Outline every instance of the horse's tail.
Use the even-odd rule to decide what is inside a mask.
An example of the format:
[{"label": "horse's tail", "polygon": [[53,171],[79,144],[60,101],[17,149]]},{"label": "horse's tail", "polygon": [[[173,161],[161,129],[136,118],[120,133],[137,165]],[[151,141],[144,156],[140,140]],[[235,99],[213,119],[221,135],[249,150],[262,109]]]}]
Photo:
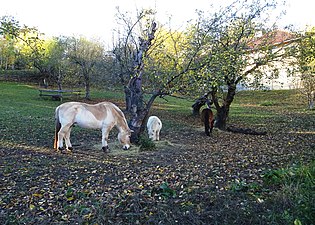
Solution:
[{"label": "horse's tail", "polygon": [[59,118],[59,107],[57,107],[55,114],[55,130],[54,145],[54,149],[57,149],[58,133],[59,132],[61,128],[61,124]]},{"label": "horse's tail", "polygon": [[203,109],[202,112],[201,119],[202,117],[202,122],[204,123],[205,131],[206,135],[209,136],[210,136],[210,124],[209,120],[210,114],[213,112],[210,109],[206,108],[207,109]]}]

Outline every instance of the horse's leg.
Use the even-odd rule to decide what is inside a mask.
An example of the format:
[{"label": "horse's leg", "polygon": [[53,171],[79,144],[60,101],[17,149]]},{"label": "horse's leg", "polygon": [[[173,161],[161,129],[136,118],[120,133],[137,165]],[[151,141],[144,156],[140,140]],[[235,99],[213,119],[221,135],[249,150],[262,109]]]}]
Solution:
[{"label": "horse's leg", "polygon": [[65,140],[66,148],[70,151],[74,150],[73,149],[72,145],[70,141],[70,135],[72,127],[71,126],[65,135]]},{"label": "horse's leg", "polygon": [[207,136],[210,136],[210,132],[208,128],[205,128],[205,132]]},{"label": "horse's leg", "polygon": [[210,136],[210,122],[209,124],[210,120],[209,122],[210,117],[209,119],[210,114],[209,109],[204,109],[202,112],[203,121],[204,121],[205,134],[208,136]]},{"label": "horse's leg", "polygon": [[102,149],[104,152],[108,152],[110,151],[108,145],[107,140],[108,142],[109,131],[110,131],[109,127],[105,126],[102,129]]},{"label": "horse's leg", "polygon": [[156,131],[156,140],[159,141],[159,131]]},{"label": "horse's leg", "polygon": [[58,141],[57,145],[59,150],[61,151],[64,150],[63,145],[63,140],[65,137],[65,136],[70,128],[72,126],[70,125],[65,125],[64,127],[63,125],[58,133]]},{"label": "horse's leg", "polygon": [[208,136],[210,136],[210,129],[209,124],[206,124],[205,122],[205,134]]},{"label": "horse's leg", "polygon": [[215,122],[213,117],[212,117],[210,125],[210,132],[211,134],[214,126],[214,122]]},{"label": "horse's leg", "polygon": [[210,135],[212,132],[214,124],[214,119],[212,111],[209,119],[210,127]]}]

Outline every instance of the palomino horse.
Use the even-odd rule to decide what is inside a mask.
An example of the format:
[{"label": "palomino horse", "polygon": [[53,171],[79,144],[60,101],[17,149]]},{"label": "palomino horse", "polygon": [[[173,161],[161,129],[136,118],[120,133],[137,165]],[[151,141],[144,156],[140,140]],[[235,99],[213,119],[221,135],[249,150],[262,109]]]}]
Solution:
[{"label": "palomino horse", "polygon": [[93,105],[77,102],[68,102],[62,104],[56,108],[55,115],[56,120],[54,148],[56,149],[63,150],[63,139],[65,139],[66,148],[71,151],[73,149],[70,140],[70,135],[71,129],[75,124],[83,128],[101,129],[102,133],[102,150],[106,152],[109,151],[107,140],[110,131],[115,125],[118,129],[118,139],[123,146],[124,151],[130,148],[130,137],[132,130],[129,129],[126,119],[123,113],[117,106],[112,103],[108,102],[103,102]]},{"label": "palomino horse", "polygon": [[160,139],[160,131],[162,127],[162,123],[160,119],[156,116],[150,116],[147,123],[147,129],[149,138],[153,141],[159,141]]}]

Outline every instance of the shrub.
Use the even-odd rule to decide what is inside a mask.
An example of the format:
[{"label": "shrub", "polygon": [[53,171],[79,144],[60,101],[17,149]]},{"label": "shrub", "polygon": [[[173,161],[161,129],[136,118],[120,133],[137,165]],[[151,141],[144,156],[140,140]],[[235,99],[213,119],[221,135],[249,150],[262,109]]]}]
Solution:
[{"label": "shrub", "polygon": [[140,151],[151,151],[156,149],[156,146],[154,142],[145,135],[140,135],[139,142],[140,147]]}]

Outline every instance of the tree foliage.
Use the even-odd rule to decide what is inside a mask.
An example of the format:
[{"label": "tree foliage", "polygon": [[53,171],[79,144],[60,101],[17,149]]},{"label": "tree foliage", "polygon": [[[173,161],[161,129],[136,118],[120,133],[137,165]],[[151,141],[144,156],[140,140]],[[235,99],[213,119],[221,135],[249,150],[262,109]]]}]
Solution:
[{"label": "tree foliage", "polygon": [[300,74],[301,84],[301,90],[304,96],[306,96],[308,103],[309,108],[311,108],[312,100],[313,97],[311,93],[315,90],[315,28],[313,27],[303,35],[300,39],[298,47],[298,53],[296,59],[296,65],[297,71],[295,71],[295,72]]},{"label": "tree foliage", "polygon": [[[144,64],[141,77],[141,88],[151,94],[150,105],[157,96],[172,95],[181,95],[196,96],[207,93],[213,101],[217,111],[216,126],[225,130],[230,108],[235,96],[237,86],[250,76],[259,79],[267,66],[274,66],[274,62],[280,61],[289,56],[287,50],[281,45],[275,46],[271,40],[274,38],[273,33],[275,26],[268,26],[268,13],[276,7],[276,3],[257,0],[250,1],[236,2],[226,7],[222,7],[218,12],[210,14],[199,12],[199,17],[196,23],[192,24],[183,32],[169,31],[160,27],[149,50],[142,55]],[[116,56],[121,62],[125,62],[123,71],[129,71],[129,75],[135,71],[136,53],[140,46],[135,44],[137,35],[133,32],[137,24],[143,20],[148,21],[146,16],[142,16],[134,24],[124,17],[127,29],[126,37],[118,49],[124,53],[124,57]],[[262,33],[264,40],[255,43],[257,33]],[[139,40],[144,37],[139,32]]]},{"label": "tree foliage", "polygon": [[44,40],[42,39],[42,35],[37,28],[19,25],[19,22],[12,17],[5,16],[0,19],[0,34],[3,38],[0,43],[4,43],[6,47],[10,46],[8,53],[12,58],[11,62],[11,67],[14,68],[15,63],[19,63],[25,67],[30,68],[34,67],[38,69],[42,72],[42,57],[45,49],[43,47]]},{"label": "tree foliage", "polygon": [[115,55],[121,71],[120,78],[122,82],[125,82],[124,73],[128,78],[128,82],[124,87],[126,106],[126,110],[131,116],[129,126],[133,131],[131,138],[131,142],[138,142],[141,134],[144,131],[146,119],[151,106],[157,95],[153,95],[149,101],[145,103],[143,93],[143,81],[147,79],[144,75],[146,63],[145,65],[144,59],[146,58],[155,38],[155,33],[157,29],[157,24],[151,17],[154,13],[150,10],[144,10],[139,12],[134,23],[131,19],[126,19],[127,17],[119,12],[120,20],[122,20],[124,24],[125,33],[122,38],[118,38],[118,43],[113,51]]},{"label": "tree foliage", "polygon": [[47,38],[36,28],[32,28],[25,26],[21,26],[19,22],[12,17],[3,17],[0,21],[0,36],[2,37],[0,40],[0,66],[4,69],[35,69],[39,71],[40,76],[38,79],[44,78],[49,80],[53,83],[57,84],[58,88],[62,90],[62,83],[66,81],[69,84],[78,83],[82,76],[86,91],[86,98],[90,97],[91,76],[102,73],[95,71],[97,65],[99,70],[104,66],[99,66],[107,63],[111,58],[104,59],[105,51],[103,46],[99,41],[93,40],[88,40],[83,37],[57,37]]},{"label": "tree foliage", "polygon": [[73,38],[69,40],[69,50],[67,54],[71,62],[79,66],[82,75],[83,75],[85,87],[86,94],[85,98],[90,100],[90,93],[91,77],[95,73],[94,69],[97,63],[101,62],[103,59],[104,51],[103,47],[100,43],[95,41],[93,42],[86,39],[82,37],[78,38]]},{"label": "tree foliage", "polygon": [[[129,82],[125,85],[126,101],[126,109],[132,116],[129,125],[132,129],[137,130],[133,133],[136,141],[143,130],[146,119],[154,100],[159,96],[169,95],[177,92],[179,86],[177,83],[189,70],[195,56],[187,54],[188,45],[185,41],[184,33],[168,31],[158,26],[152,17],[155,14],[151,11],[140,11],[135,22],[125,16],[120,17],[124,24],[125,32],[119,40],[113,51],[121,69],[120,80],[125,82],[124,73],[129,78]],[[144,101],[143,93],[149,94],[148,100]]]},{"label": "tree foliage", "polygon": [[193,36],[192,46],[203,46],[200,55],[194,63],[201,66],[198,72],[195,76],[190,76],[187,81],[187,87],[192,88],[186,90],[192,93],[209,93],[217,111],[216,126],[221,129],[225,129],[231,103],[233,102],[237,86],[249,76],[257,78],[261,73],[260,69],[277,61],[283,60],[287,53],[283,47],[276,48],[270,40],[273,36],[263,36],[264,40],[256,44],[255,42],[255,36],[258,32],[269,33],[274,30],[274,27],[266,27],[267,22],[264,18],[269,11],[276,7],[274,3],[255,1],[235,3],[210,16],[209,18],[200,13],[199,20],[194,27],[192,38]]}]

